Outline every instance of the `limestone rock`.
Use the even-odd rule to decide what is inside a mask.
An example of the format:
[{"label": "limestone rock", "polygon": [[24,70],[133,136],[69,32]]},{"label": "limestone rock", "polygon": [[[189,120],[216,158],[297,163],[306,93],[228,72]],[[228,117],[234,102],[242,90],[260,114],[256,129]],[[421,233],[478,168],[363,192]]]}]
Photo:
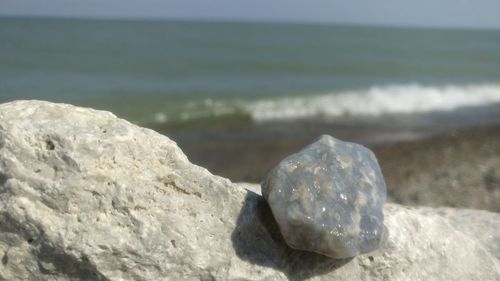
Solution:
[{"label": "limestone rock", "polygon": [[[388,204],[385,208],[385,223],[390,232],[378,251],[351,259],[335,260],[316,254],[290,249],[282,239],[265,200],[247,184],[234,184],[190,163],[174,142],[152,131],[135,126],[108,113],[61,104],[35,101],[20,101],[0,105],[0,280],[321,280],[500,280],[498,261],[479,239],[452,226],[448,218],[440,214]],[[477,216],[499,221],[499,214],[480,212]],[[456,221],[463,228],[479,226],[467,220]]]},{"label": "limestone rock", "polygon": [[500,259],[500,215],[497,213],[479,210],[446,208],[428,208],[423,207],[418,208],[418,212],[426,216],[433,214],[439,215],[446,219],[454,228],[468,235],[468,236],[477,238],[499,261]]},{"label": "limestone rock", "polygon": [[374,154],[368,149],[360,145],[338,140],[330,136],[325,135],[299,152],[284,159],[267,175],[262,187],[264,197],[269,204],[285,240],[292,248],[319,253],[334,258],[348,258],[377,249],[384,231],[383,216],[383,206],[386,195],[386,189],[383,177]]}]

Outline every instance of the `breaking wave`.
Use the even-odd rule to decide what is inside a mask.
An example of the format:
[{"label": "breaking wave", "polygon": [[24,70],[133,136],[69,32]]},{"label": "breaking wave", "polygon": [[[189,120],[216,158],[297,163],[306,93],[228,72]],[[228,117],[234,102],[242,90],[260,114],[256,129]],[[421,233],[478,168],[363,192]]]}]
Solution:
[{"label": "breaking wave", "polygon": [[417,84],[397,85],[377,86],[361,90],[342,91],[325,94],[278,97],[263,99],[200,99],[183,102],[172,108],[148,114],[150,122],[161,124],[167,123],[184,124],[201,121],[223,123],[238,120],[242,122],[265,122],[320,118],[325,119],[331,119],[342,116],[355,117],[362,117],[379,116],[389,114],[402,114],[423,113],[435,111],[451,111],[463,107],[483,106],[492,104],[500,103],[500,84],[481,84],[438,86],[425,86]]},{"label": "breaking wave", "polygon": [[252,101],[243,105],[244,110],[249,114],[254,121],[261,122],[277,120],[285,120],[304,119],[318,117],[335,117],[344,115],[361,116],[376,116],[386,114],[401,114],[422,113],[434,111],[450,111],[461,107],[478,106],[500,103],[500,84],[476,84],[459,86],[453,85],[439,87],[412,84],[408,85],[393,85],[372,87],[364,90],[338,92],[327,94],[310,96],[284,97],[272,99]]}]

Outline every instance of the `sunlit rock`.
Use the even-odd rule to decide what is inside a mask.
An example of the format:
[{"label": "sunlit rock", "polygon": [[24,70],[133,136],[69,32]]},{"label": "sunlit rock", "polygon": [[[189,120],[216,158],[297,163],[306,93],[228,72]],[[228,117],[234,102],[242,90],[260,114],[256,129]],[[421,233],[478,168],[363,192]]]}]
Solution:
[{"label": "sunlit rock", "polygon": [[373,153],[363,146],[338,140],[330,136],[325,135],[298,153],[285,158],[269,173],[262,186],[262,191],[271,208],[283,236],[289,246],[296,249],[315,252],[334,258],[346,258],[377,249],[384,231],[383,216],[383,205],[387,194],[383,176]]},{"label": "sunlit rock", "polygon": [[0,280],[18,281],[131,280],[143,281],[170,280],[336,280],[399,281],[422,280],[430,281],[499,280],[500,268],[498,246],[500,214],[473,210],[413,208],[392,204],[384,205],[385,222],[389,234],[377,251],[348,260],[338,260],[312,253],[291,250],[279,236],[280,232],[264,199],[258,193],[259,187],[249,184],[235,184],[191,163],[175,143],[166,137],[118,118],[110,113],[68,105],[37,101],[18,101],[0,105]]}]

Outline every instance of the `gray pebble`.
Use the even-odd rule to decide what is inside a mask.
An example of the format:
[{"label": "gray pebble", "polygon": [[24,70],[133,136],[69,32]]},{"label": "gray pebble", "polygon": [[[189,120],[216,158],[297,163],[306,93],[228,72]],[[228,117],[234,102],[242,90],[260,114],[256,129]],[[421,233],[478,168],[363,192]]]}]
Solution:
[{"label": "gray pebble", "polygon": [[262,192],[269,205],[287,244],[294,249],[316,252],[334,258],[347,258],[378,249],[384,229],[383,218],[383,206],[386,196],[386,186],[380,169],[374,154],[368,149],[360,145],[338,140],[330,136],[325,135],[299,152],[284,159],[268,174],[262,185]]}]

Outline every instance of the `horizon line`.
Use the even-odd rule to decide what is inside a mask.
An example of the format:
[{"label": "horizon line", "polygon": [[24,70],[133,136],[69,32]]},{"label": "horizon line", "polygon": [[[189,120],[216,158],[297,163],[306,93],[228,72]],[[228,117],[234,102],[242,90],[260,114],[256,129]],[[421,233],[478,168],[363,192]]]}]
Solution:
[{"label": "horizon line", "polygon": [[460,30],[483,31],[500,31],[500,27],[488,26],[461,26],[414,24],[377,23],[363,23],[346,21],[304,20],[263,19],[249,18],[201,18],[179,17],[152,17],[130,16],[103,16],[81,15],[44,15],[22,14],[0,14],[0,18],[36,19],[47,20],[80,20],[113,21],[158,22],[171,22],[214,23],[260,24],[293,25],[337,26],[379,28],[398,29],[400,28],[435,30]]}]

